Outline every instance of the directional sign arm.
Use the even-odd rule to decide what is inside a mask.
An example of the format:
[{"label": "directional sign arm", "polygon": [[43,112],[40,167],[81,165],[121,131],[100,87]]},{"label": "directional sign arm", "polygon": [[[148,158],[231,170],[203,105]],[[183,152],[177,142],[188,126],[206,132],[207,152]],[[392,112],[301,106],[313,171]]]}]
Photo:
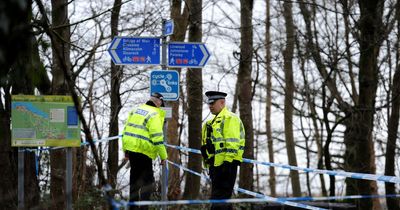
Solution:
[{"label": "directional sign arm", "polygon": [[200,68],[204,67],[208,60],[210,55],[204,43],[192,43],[176,42],[172,42],[168,44],[168,67],[178,67],[182,68],[187,67],[196,68]]},{"label": "directional sign arm", "polygon": [[200,66],[204,66],[208,60],[210,56],[210,55],[205,45],[203,44],[201,45],[200,46],[201,52],[203,53],[203,57],[199,64]]},{"label": "directional sign arm", "polygon": [[116,52],[117,47],[119,44],[121,40],[121,38],[116,37],[111,44],[109,50],[108,50],[111,56],[111,57],[115,64],[121,64],[121,59],[120,61],[119,57]]}]

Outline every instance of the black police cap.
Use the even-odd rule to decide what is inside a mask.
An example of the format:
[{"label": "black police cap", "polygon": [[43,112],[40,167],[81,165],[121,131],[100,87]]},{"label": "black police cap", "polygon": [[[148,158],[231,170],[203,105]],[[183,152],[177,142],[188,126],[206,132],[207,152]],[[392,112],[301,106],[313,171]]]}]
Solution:
[{"label": "black police cap", "polygon": [[214,103],[216,100],[221,99],[225,99],[225,98],[227,95],[227,93],[216,91],[208,91],[204,94],[208,97],[207,103],[210,104]]},{"label": "black police cap", "polygon": [[165,106],[164,99],[163,95],[162,94],[158,92],[155,92],[151,94],[151,97],[154,97],[160,99],[162,102],[161,107],[164,107]]},{"label": "black police cap", "polygon": [[163,95],[162,94],[158,92],[155,92],[150,95],[153,97],[155,97],[159,99],[163,100]]}]

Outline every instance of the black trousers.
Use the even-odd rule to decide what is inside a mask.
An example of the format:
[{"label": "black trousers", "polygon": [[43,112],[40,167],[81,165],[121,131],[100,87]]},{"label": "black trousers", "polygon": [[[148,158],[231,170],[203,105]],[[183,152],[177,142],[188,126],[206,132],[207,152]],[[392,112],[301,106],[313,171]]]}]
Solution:
[{"label": "black trousers", "polygon": [[[130,201],[139,201],[150,200],[150,197],[154,190],[154,178],[152,164],[152,159],[145,155],[138,153],[128,151],[129,159],[131,165],[130,176]],[[130,206],[130,209],[148,209],[148,206],[137,207],[139,206]]]},{"label": "black trousers", "polygon": [[[232,195],[237,173],[238,163],[232,162],[234,163],[224,162],[221,166],[215,167],[210,165],[210,176],[212,184],[211,199],[230,199]],[[211,210],[232,210],[232,204],[212,204]]]}]

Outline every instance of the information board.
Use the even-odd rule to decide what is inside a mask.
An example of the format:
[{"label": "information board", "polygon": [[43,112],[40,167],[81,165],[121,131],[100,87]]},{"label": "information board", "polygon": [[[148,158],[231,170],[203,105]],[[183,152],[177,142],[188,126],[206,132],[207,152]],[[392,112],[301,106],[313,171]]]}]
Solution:
[{"label": "information board", "polygon": [[21,95],[12,95],[12,111],[11,115],[12,133],[12,146],[17,147],[57,146],[70,147],[80,147],[80,122],[72,98],[69,96],[43,96]]}]

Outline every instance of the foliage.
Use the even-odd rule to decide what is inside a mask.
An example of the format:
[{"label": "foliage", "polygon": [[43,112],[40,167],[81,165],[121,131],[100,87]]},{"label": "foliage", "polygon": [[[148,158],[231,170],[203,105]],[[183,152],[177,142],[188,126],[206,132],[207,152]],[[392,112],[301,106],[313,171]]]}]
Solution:
[{"label": "foliage", "polygon": [[103,194],[100,190],[94,189],[89,189],[75,201],[73,207],[75,209],[83,209],[81,210],[88,209],[104,209],[108,204]]}]

